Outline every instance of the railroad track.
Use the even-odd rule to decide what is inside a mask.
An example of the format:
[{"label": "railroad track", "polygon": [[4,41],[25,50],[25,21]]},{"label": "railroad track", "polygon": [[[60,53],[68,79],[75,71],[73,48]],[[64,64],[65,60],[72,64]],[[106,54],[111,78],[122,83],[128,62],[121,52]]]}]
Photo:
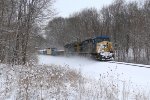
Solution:
[{"label": "railroad track", "polygon": [[109,61],[109,63],[113,63],[120,64],[133,66],[146,68],[150,68],[150,65],[146,65],[136,64],[131,63],[119,62],[113,61]]}]

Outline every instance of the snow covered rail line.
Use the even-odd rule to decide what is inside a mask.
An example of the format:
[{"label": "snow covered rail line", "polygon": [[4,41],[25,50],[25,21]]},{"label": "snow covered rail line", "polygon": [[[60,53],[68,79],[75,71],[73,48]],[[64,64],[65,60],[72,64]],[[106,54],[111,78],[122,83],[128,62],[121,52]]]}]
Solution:
[{"label": "snow covered rail line", "polygon": [[133,66],[146,68],[150,68],[150,65],[146,65],[138,64],[128,63],[122,62],[110,61],[108,62],[110,63],[114,63],[118,64],[127,65]]}]

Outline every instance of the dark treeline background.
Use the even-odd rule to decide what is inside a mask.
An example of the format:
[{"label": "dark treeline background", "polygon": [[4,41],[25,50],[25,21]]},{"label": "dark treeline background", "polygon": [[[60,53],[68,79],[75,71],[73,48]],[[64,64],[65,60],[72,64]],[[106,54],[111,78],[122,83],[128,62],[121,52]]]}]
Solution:
[{"label": "dark treeline background", "polygon": [[[52,0],[0,0],[0,63],[22,64],[25,64],[34,58],[37,58],[32,56],[35,54],[32,54],[36,51],[36,47],[37,47],[40,45],[38,41],[44,40],[43,39],[39,34],[41,30],[40,29],[39,25],[40,21],[47,17],[46,13],[44,11],[48,10],[49,9],[46,9],[48,5],[50,5],[49,8],[53,2]],[[52,11],[49,10],[49,14],[50,16],[52,13]]]},{"label": "dark treeline background", "polygon": [[47,43],[44,45],[47,47],[57,47],[62,48],[65,44],[70,43],[76,41],[81,41],[85,39],[90,38],[101,35],[108,35],[111,39],[114,45],[115,53],[116,57],[114,58],[118,61],[123,61],[137,63],[150,64],[150,0],[147,0],[139,2],[128,2],[128,3],[123,0],[115,0],[111,5],[104,7],[99,11],[97,9],[93,8],[88,8],[81,11],[82,12],[77,12],[71,15],[67,18],[57,17],[50,21],[46,28],[46,39]]}]

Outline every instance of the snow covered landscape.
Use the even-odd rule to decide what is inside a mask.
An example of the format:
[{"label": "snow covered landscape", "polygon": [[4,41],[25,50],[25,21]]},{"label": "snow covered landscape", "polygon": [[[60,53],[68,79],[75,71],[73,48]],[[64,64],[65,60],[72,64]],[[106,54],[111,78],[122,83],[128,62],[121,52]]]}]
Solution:
[{"label": "snow covered landscape", "polygon": [[[52,65],[52,64],[56,65],[60,65],[67,66],[74,69],[81,71],[82,75],[88,78],[94,79],[97,80],[101,80],[101,76],[107,78],[101,81],[107,81],[108,83],[112,81],[115,83],[113,84],[118,84],[119,86],[120,91],[122,91],[122,88],[127,88],[127,92],[131,92],[132,90],[137,89],[137,91],[144,91],[145,93],[149,93],[150,91],[150,79],[149,77],[150,73],[150,69],[144,67],[150,67],[150,65],[135,64],[133,64],[127,65],[130,63],[121,64],[113,63],[108,61],[108,62],[97,61],[89,58],[73,56],[68,57],[58,56],[50,56],[40,55],[39,58],[39,64]],[[131,98],[126,97],[130,100]],[[142,67],[137,67],[139,66],[144,66]],[[127,100],[125,99],[123,99],[122,97],[123,100]],[[137,65],[136,67],[135,65]],[[120,98],[121,100],[121,96]],[[126,86],[123,86],[124,85]]]},{"label": "snow covered landscape", "polygon": [[[114,63],[108,61],[108,62],[97,61],[89,58],[73,56],[65,57],[67,56],[58,56],[42,55],[38,56],[39,60],[38,65],[34,65],[18,66],[2,64],[0,66],[0,93],[0,100],[21,100],[25,99],[30,100],[67,100],[65,99],[72,100],[149,100],[150,98],[149,94],[150,92],[149,84],[150,80],[149,76],[150,72],[148,68],[133,66],[134,64],[127,65]],[[150,67],[150,65],[139,65],[142,66]],[[135,64],[138,65],[140,64]]]},{"label": "snow covered landscape", "polygon": [[[69,66],[69,67],[74,69],[79,70],[85,75],[93,78],[98,79],[100,78],[100,74],[106,74],[112,71],[114,74],[118,74],[121,81],[130,81],[137,85],[148,87],[145,86],[150,85],[150,70],[149,68],[145,68],[136,66],[128,65],[114,63],[98,61],[90,59],[91,58],[79,57],[66,57],[48,56],[40,55],[39,58],[39,64],[44,64],[49,65],[53,64],[58,65]],[[144,65],[142,66],[149,67],[150,67],[150,65]],[[139,65],[141,64],[137,64],[135,65]]]},{"label": "snow covered landscape", "polygon": [[67,0],[0,0],[0,100],[150,100],[150,0]]}]

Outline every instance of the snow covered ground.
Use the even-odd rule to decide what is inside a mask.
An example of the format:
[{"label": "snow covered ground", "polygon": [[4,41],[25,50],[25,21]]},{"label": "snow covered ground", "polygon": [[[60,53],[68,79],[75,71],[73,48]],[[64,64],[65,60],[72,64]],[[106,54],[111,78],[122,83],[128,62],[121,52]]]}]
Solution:
[{"label": "snow covered ground", "polygon": [[[100,75],[107,75],[109,74],[117,76],[119,80],[125,82],[123,81],[130,82],[135,85],[137,86],[141,86],[147,89],[149,88],[150,90],[150,68],[146,68],[134,66],[128,65],[119,64],[106,62],[96,61],[89,58],[79,57],[69,57],[53,56],[43,55],[39,55],[39,64],[51,65],[52,64],[60,65],[64,66],[68,66],[74,69],[80,70],[82,73],[84,75],[95,79],[99,79],[100,77]],[[150,65],[145,65],[143,66],[150,67]]]},{"label": "snow covered ground", "polygon": [[[43,100],[100,100],[150,100],[150,77],[149,79],[150,73],[150,69],[148,68],[139,67],[114,63],[106,62],[102,62],[83,57],[67,57],[39,55],[39,63],[33,65],[23,66],[19,66],[4,64],[0,64],[0,100],[25,100],[23,99],[30,100],[39,100],[43,97]],[[150,67],[150,65],[139,65],[142,66]],[[59,66],[53,66],[57,64]],[[82,74],[81,76],[80,71]]]}]

